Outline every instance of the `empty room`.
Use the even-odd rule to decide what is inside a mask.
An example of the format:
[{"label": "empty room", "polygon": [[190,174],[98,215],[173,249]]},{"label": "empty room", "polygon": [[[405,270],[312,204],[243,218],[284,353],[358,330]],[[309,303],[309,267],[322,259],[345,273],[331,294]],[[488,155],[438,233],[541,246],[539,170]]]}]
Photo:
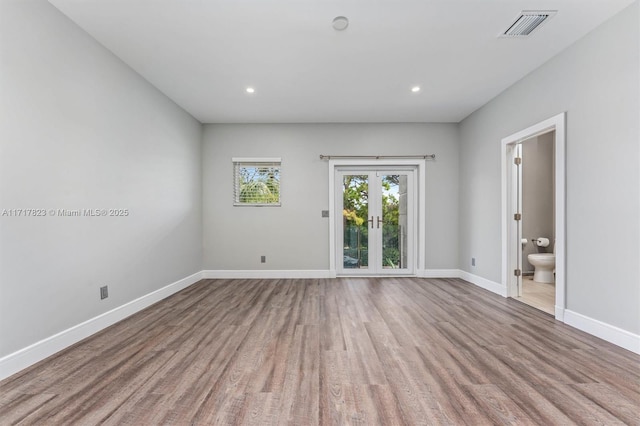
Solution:
[{"label": "empty room", "polygon": [[326,0],[0,0],[0,424],[277,425],[640,424],[640,0],[408,0],[388,1]]}]

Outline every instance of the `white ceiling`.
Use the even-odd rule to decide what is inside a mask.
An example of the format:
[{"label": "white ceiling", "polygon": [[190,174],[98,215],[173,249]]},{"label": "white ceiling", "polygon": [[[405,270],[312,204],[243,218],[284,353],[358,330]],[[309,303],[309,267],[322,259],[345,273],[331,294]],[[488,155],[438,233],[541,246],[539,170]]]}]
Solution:
[{"label": "white ceiling", "polygon": [[[59,9],[156,87],[203,123],[328,122],[458,122],[501,92],[634,1],[632,0],[163,0],[49,0]],[[556,15],[526,39],[507,39],[498,37],[515,19],[521,10],[558,10]],[[330,24],[337,15],[348,16],[351,25],[344,31],[337,33]],[[422,86],[419,94],[410,91],[413,85]],[[246,94],[246,86],[255,87],[255,94]]]}]

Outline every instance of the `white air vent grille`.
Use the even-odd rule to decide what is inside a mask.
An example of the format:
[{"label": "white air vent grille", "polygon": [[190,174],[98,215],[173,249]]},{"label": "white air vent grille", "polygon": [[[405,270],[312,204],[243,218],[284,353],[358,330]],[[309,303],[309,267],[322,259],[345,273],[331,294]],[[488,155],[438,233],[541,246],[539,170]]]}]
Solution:
[{"label": "white air vent grille", "polygon": [[544,22],[554,15],[555,15],[556,11],[523,11],[514,22],[502,35],[504,37],[525,37],[529,35]]}]

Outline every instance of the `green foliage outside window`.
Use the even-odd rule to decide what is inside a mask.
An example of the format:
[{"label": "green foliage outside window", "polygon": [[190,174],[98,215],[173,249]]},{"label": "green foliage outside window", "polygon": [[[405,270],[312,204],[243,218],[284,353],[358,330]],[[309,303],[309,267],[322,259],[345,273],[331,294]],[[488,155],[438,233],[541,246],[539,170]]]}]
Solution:
[{"label": "green foliage outside window", "polygon": [[[368,266],[368,225],[369,184],[367,175],[345,175],[343,183],[343,201],[344,239],[345,243],[344,254],[352,258],[359,259],[359,267]],[[383,243],[383,267],[397,267],[400,262],[400,257],[398,233],[399,221],[399,200],[393,194],[398,192],[391,189],[399,187],[399,175],[385,175],[382,179],[382,205],[384,222]]]},{"label": "green foliage outside window", "polygon": [[280,165],[278,164],[255,162],[257,163],[235,163],[235,205],[280,205]]}]

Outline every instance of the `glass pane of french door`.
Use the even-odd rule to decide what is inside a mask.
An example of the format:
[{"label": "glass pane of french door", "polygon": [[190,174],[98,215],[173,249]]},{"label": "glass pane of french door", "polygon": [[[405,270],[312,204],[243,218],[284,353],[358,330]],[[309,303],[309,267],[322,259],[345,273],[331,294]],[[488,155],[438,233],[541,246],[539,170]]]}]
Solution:
[{"label": "glass pane of french door", "polygon": [[408,246],[407,245],[408,212],[407,207],[407,174],[383,174],[381,177],[381,188],[382,224],[381,228],[382,248],[381,269],[406,269],[408,264],[407,253]]},{"label": "glass pane of french door", "polygon": [[369,261],[368,257],[369,251],[369,232],[368,228],[369,222],[369,174],[346,174],[342,176],[342,192],[343,196],[342,209],[343,233],[343,269],[368,269]]}]

